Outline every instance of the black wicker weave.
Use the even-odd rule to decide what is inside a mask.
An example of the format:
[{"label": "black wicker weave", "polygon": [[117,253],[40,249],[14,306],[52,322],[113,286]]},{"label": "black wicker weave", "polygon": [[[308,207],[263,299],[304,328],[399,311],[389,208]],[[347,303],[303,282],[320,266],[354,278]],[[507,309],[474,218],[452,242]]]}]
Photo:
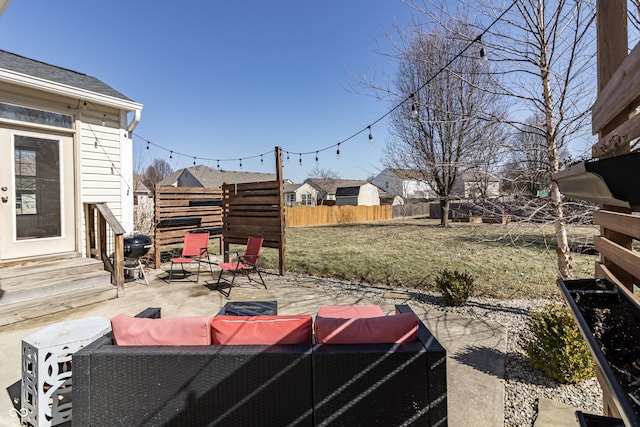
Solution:
[{"label": "black wicker weave", "polygon": [[[387,426],[447,426],[446,352],[422,322],[418,323],[418,342],[399,344],[316,345],[313,352],[314,424],[318,426],[368,426],[372,425]],[[403,305],[395,307],[401,313],[413,312],[409,306]]]},{"label": "black wicker weave", "polygon": [[109,335],[87,346],[73,355],[73,426],[99,426],[262,426],[313,425],[312,399],[311,345],[233,346],[114,346]]},{"label": "black wicker weave", "polygon": [[[283,426],[330,425],[347,426],[378,425],[385,426],[404,425],[447,426],[447,414],[445,351],[424,325],[419,321],[418,342],[404,344],[316,345],[230,346],[114,346],[109,334],[73,354],[73,426]],[[160,309],[146,309],[139,317],[159,317]],[[396,306],[400,312],[412,312],[408,306]]]}]

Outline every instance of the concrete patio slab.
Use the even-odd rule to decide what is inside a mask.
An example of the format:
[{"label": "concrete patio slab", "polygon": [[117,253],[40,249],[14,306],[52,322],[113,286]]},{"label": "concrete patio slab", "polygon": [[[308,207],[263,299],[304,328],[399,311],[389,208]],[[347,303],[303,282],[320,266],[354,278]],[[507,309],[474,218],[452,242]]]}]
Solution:
[{"label": "concrete patio slab", "polygon": [[[140,282],[125,289],[126,297],[84,307],[72,308],[64,312],[5,326],[0,328],[0,342],[3,350],[0,356],[0,385],[4,391],[0,401],[0,426],[20,426],[18,418],[10,415],[13,405],[9,392],[19,391],[19,384],[21,376],[21,340],[51,324],[67,320],[96,316],[101,316],[109,319],[120,313],[133,315],[149,307],[161,307],[163,317],[174,317],[190,315],[214,315],[229,301],[277,300],[279,314],[315,314],[319,305],[365,304],[376,304],[381,306],[386,313],[394,313],[394,303],[399,303],[397,295],[391,299],[380,298],[374,301],[352,293],[331,292],[322,286],[323,279],[296,276],[296,280],[283,280],[278,275],[266,274],[265,280],[269,289],[242,281],[233,289],[230,300],[206,285],[207,277],[201,277],[200,283],[173,282],[169,284],[157,278],[163,270],[149,271],[149,287]],[[417,302],[401,299],[409,304],[447,350],[448,409],[450,426],[503,426],[504,386],[503,380],[506,345],[506,331],[504,327],[494,322],[480,320],[435,310],[427,311]]]}]

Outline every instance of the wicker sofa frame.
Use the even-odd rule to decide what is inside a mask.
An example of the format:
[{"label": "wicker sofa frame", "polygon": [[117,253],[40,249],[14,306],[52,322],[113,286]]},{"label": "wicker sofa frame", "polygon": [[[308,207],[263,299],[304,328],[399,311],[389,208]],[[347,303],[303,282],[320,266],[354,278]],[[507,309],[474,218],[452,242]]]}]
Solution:
[{"label": "wicker sofa frame", "polygon": [[[115,346],[110,333],[73,354],[72,422],[74,426],[228,426],[397,425],[447,425],[446,372],[445,351],[424,325],[419,321],[418,342],[403,344],[228,346]],[[136,316],[160,318],[160,308],[149,308]],[[412,312],[408,305],[396,306],[399,312]]]}]

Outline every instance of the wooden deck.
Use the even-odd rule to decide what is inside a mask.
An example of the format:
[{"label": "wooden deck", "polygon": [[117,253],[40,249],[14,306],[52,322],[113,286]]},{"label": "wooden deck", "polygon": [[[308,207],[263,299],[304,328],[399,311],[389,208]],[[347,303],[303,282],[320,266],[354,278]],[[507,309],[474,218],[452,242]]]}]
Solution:
[{"label": "wooden deck", "polygon": [[117,298],[117,287],[111,284],[111,276],[109,272],[104,270],[103,263],[97,259],[83,258],[76,254],[34,261],[29,261],[0,268],[0,326],[61,311],[110,299]]}]

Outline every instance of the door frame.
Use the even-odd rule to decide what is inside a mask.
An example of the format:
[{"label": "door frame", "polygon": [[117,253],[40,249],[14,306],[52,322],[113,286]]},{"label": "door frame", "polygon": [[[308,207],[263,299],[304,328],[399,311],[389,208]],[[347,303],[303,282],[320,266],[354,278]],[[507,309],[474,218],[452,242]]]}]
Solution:
[{"label": "door frame", "polygon": [[[0,120],[0,150],[8,155],[5,171],[0,174],[0,180],[10,179],[8,183],[0,183],[1,187],[8,186],[8,203],[0,203],[0,208],[4,217],[10,216],[11,220],[0,225],[0,263],[31,258],[38,258],[72,252],[78,252],[79,232],[78,223],[81,219],[78,207],[79,200],[76,158],[76,134],[75,129],[61,129],[48,126],[39,126],[11,120]],[[61,236],[57,237],[16,240],[15,175],[14,153],[16,135],[60,141],[59,151],[60,155],[60,161],[59,170],[61,182]]]}]

